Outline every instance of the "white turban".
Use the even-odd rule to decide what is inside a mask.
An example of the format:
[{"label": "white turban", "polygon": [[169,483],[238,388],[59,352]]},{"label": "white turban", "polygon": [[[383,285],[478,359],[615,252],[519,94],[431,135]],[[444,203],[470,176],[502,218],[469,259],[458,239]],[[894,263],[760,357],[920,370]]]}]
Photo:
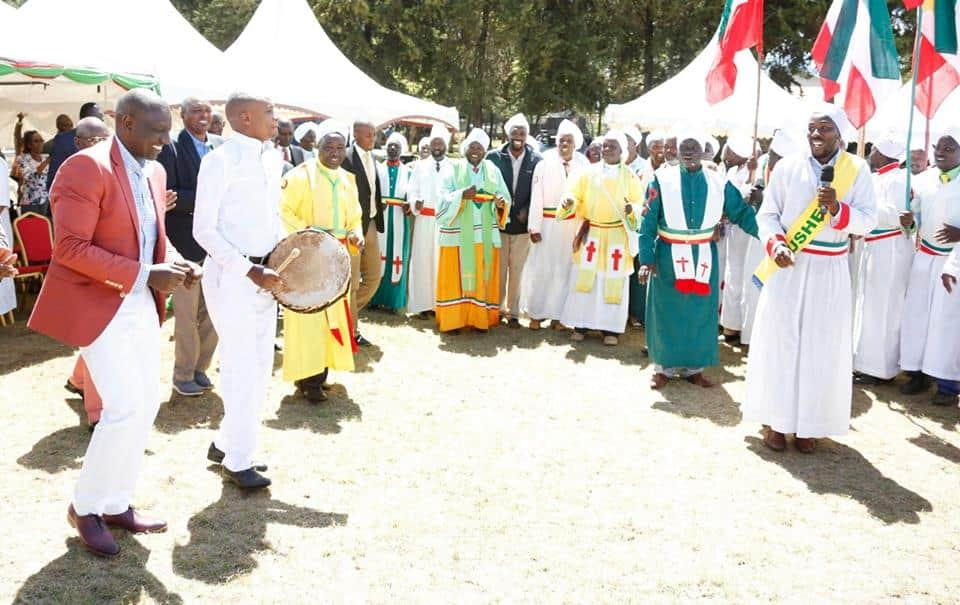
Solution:
[{"label": "white turban", "polygon": [[471,143],[476,142],[480,144],[485,151],[489,148],[490,142],[490,138],[481,128],[473,128],[462,142],[460,146],[461,153],[465,154]]},{"label": "white turban", "polygon": [[905,147],[903,143],[898,139],[888,135],[873,142],[873,146],[880,154],[894,160],[899,160],[904,157]]},{"label": "white turban", "polygon": [[707,137],[700,132],[690,126],[677,130],[672,134],[671,138],[676,138],[677,146],[679,153],[679,147],[687,140],[695,140],[700,146],[703,151],[706,147]]},{"label": "white turban", "polygon": [[931,138],[934,145],[939,142],[940,139],[944,137],[949,137],[953,139],[957,144],[960,144],[960,126],[954,125],[943,130],[936,139]]},{"label": "white turban", "polygon": [[734,134],[729,136],[726,143],[727,148],[733,153],[742,158],[749,159],[753,155],[751,151],[754,147],[754,142],[752,138],[747,136]]},{"label": "white turban", "polygon": [[529,124],[526,118],[521,112],[511,117],[504,125],[504,132],[508,137],[511,130],[516,127],[522,127],[529,133],[530,129]]},{"label": "white turban", "polygon": [[931,134],[929,146],[926,143],[926,134],[923,132],[914,132],[911,137],[910,144],[910,151],[922,151],[926,150],[928,154],[937,141],[935,136]]},{"label": "white turban", "polygon": [[397,131],[394,131],[387,139],[384,148],[388,147],[391,143],[395,143],[399,144],[402,152],[407,150],[408,143],[404,135]]},{"label": "white turban", "polygon": [[803,153],[804,147],[798,139],[792,135],[786,130],[782,129],[778,129],[775,133],[770,145],[770,149],[780,157],[785,157],[797,153]]},{"label": "white turban", "polygon": [[647,139],[647,145],[649,146],[655,142],[665,142],[667,138],[666,132],[662,130],[655,130],[648,134]]},{"label": "white turban", "polygon": [[565,118],[559,125],[557,130],[556,137],[557,141],[561,136],[568,135],[573,135],[575,150],[579,150],[583,146],[584,138],[581,130],[575,123]]},{"label": "white turban", "polygon": [[823,102],[819,103],[811,114],[811,117],[816,116],[827,116],[837,127],[841,137],[846,142],[851,142],[851,138],[855,136],[856,130],[849,121],[843,109],[839,105]]},{"label": "white turban", "polygon": [[429,135],[429,139],[431,142],[435,139],[440,139],[444,142],[445,146],[449,146],[450,142],[450,132],[443,126],[438,124],[432,125],[431,131]]},{"label": "white turban", "polygon": [[702,142],[704,152],[707,152],[708,145],[711,153],[715,155],[720,151],[720,147],[719,143],[715,137],[709,135],[705,135]]},{"label": "white turban", "polygon": [[318,126],[315,122],[309,121],[301,124],[297,127],[294,133],[295,139],[299,142],[302,138],[306,136],[308,132],[312,130],[316,134],[318,130]]},{"label": "white turban", "polygon": [[429,147],[431,141],[430,137],[424,137],[422,138],[421,138],[418,144],[418,151],[424,147],[426,146]]},{"label": "white turban", "polygon": [[345,123],[335,119],[331,118],[320,123],[316,131],[318,142],[323,140],[327,136],[334,134],[340,135],[346,140],[348,136],[349,128]]},{"label": "white turban", "polygon": [[633,140],[636,145],[640,145],[642,141],[642,135],[640,131],[634,126],[629,126],[623,129],[623,131],[626,136]]},{"label": "white turban", "polygon": [[628,153],[626,136],[622,131],[616,130],[609,130],[603,137],[603,141],[607,141],[609,140],[616,141],[620,147],[621,151],[621,162],[626,160]]}]

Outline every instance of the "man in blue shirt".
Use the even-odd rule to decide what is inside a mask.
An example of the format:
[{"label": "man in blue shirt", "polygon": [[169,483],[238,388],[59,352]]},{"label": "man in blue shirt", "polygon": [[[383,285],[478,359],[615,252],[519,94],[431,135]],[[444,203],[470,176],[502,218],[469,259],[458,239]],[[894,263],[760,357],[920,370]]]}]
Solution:
[{"label": "man in blue shirt", "polygon": [[[50,160],[47,178],[47,186],[48,192],[59,168],[66,159],[78,151],[75,141],[76,128],[65,131],[59,132],[52,141],[50,153]],[[81,120],[87,117],[96,117],[103,121],[104,115],[99,105],[95,102],[87,102],[81,106],[79,116]]]}]

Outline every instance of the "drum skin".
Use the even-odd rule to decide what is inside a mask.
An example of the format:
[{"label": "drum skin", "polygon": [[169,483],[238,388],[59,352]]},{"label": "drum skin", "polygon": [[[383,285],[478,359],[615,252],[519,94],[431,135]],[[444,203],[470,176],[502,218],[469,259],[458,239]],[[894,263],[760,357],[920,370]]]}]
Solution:
[{"label": "drum skin", "polygon": [[298,248],[301,252],[280,274],[285,286],[274,295],[279,304],[294,311],[302,313],[314,313],[323,310],[348,293],[351,273],[351,262],[347,248],[331,235],[322,231],[309,229],[293,233],[280,241],[270,255],[266,267],[275,270],[287,259],[293,249]]}]

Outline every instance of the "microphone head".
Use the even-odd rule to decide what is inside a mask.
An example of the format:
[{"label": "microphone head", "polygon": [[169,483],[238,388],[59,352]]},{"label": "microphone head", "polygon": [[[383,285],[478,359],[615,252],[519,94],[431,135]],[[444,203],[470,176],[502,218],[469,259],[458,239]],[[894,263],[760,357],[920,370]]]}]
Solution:
[{"label": "microphone head", "polygon": [[820,179],[821,183],[832,183],[834,176],[834,166],[826,166],[823,167]]}]

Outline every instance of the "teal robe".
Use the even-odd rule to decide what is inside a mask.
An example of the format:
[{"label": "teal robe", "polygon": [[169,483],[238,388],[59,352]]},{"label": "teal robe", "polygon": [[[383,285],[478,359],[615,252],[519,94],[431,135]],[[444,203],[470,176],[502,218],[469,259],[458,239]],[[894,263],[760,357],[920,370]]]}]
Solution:
[{"label": "teal robe", "polygon": [[[408,216],[403,218],[404,226],[402,237],[403,268],[399,282],[393,284],[391,276],[391,266],[387,262],[379,287],[368,306],[374,307],[379,306],[390,310],[397,311],[405,307],[407,303],[409,264],[411,244],[411,234],[413,217]],[[390,205],[385,208],[385,249],[380,252],[389,256],[389,251],[393,250],[394,238],[398,236],[394,228],[394,213],[402,213],[402,208]],[[396,197],[400,166],[386,166],[389,182],[389,189],[384,192],[385,197]]]},{"label": "teal robe", "polygon": [[[670,244],[657,239],[658,227],[667,227],[663,212],[659,181],[655,178],[649,189],[647,211],[641,224],[639,240],[641,264],[655,264],[657,273],[648,283],[645,316],[646,339],[651,360],[665,368],[700,368],[719,365],[718,337],[720,286],[718,254],[715,241],[710,243],[713,259],[710,280],[710,293],[706,296],[682,293],[674,288],[675,275]],[[681,193],[688,229],[699,229],[706,210],[707,182],[702,170],[690,173],[681,168]],[[757,238],[757,225],[754,210],[746,204],[738,190],[727,182],[724,188],[724,213],[729,220],[751,235]],[[698,248],[693,246],[694,264],[699,262]]]}]

